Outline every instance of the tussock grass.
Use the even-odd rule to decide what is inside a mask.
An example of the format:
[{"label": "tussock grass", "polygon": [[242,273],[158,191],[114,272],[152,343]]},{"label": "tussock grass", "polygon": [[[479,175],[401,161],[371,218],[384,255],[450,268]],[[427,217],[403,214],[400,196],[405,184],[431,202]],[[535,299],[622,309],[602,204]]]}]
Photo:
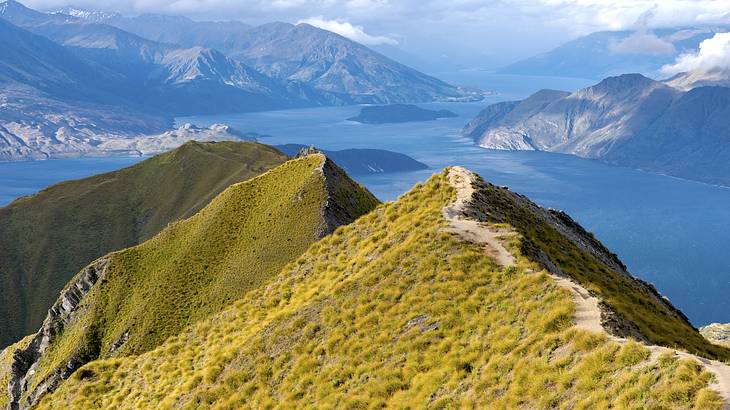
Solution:
[{"label": "tussock grass", "polygon": [[59,292],[73,275],[91,261],[107,253],[138,244],[158,233],[171,222],[193,215],[231,184],[249,179],[285,162],[288,158],[273,148],[252,142],[232,142],[204,143],[190,142],[173,151],[159,155],[122,170],[55,185],[29,197],[20,198],[0,210],[0,349],[27,335],[37,331]]},{"label": "tussock grass", "polygon": [[91,362],[40,404],[40,408],[181,408],[185,409],[274,408],[460,408],[469,407],[503,409],[526,408],[719,408],[719,398],[706,387],[710,376],[693,363],[666,357],[654,364],[647,362],[648,351],[635,342],[620,346],[601,335],[578,331],[571,326],[574,307],[569,293],[543,273],[524,273],[535,265],[521,255],[516,270],[502,270],[478,248],[444,232],[441,210],[455,195],[441,173],[396,201],[383,206],[311,246],[307,252],[285,267],[271,282],[250,292],[221,313],[200,322],[143,355]]},{"label": "tussock grass", "polygon": [[[29,381],[30,391],[55,369],[62,367],[72,358],[87,361],[105,357],[139,354],[152,349],[193,323],[220,311],[240,298],[249,290],[260,286],[277,274],[285,265],[300,256],[326,229],[323,212],[329,196],[326,179],[320,169],[325,159],[323,155],[311,155],[304,158],[292,160],[253,179],[231,186],[193,217],[170,225],[158,235],[143,244],[111,254],[105,275],[84,298],[73,322],[69,323],[43,356],[36,372]],[[350,181],[350,197],[363,198],[350,212],[368,212],[378,203],[369,193]],[[165,352],[176,355],[183,347],[180,342],[165,346]],[[129,338],[119,349],[113,351],[112,347],[127,332]],[[206,372],[205,380],[215,379],[214,367]],[[280,303],[277,299],[265,302],[268,306]]]},{"label": "tussock grass", "polygon": [[712,344],[688,323],[650,295],[629,278],[617,273],[582,250],[537,214],[529,207],[520,205],[515,194],[490,184],[485,184],[477,194],[486,199],[481,203],[482,211],[489,215],[487,219],[493,222],[508,223],[519,234],[513,241],[512,250],[528,255],[536,248],[542,251],[559,267],[562,272],[581,283],[585,288],[593,292],[604,302],[623,318],[636,325],[640,332],[654,344],[680,349],[709,358],[730,362],[730,349]]}]

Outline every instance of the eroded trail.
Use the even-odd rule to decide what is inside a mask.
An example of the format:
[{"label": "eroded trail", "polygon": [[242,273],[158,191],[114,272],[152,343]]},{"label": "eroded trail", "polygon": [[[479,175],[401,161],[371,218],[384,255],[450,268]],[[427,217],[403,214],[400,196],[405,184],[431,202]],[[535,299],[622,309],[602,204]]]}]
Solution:
[{"label": "eroded trail", "polygon": [[[457,197],[456,201],[443,209],[444,218],[450,223],[446,230],[455,234],[467,241],[475,243],[484,247],[486,253],[500,265],[504,267],[516,264],[516,259],[505,247],[500,239],[514,233],[505,229],[496,229],[495,227],[466,218],[464,212],[470,202],[475,191],[472,184],[476,182],[476,175],[462,167],[453,167],[449,169],[448,179],[450,184],[456,189]],[[601,311],[599,305],[599,300],[581,285],[567,278],[548,273],[556,282],[559,286],[571,292],[575,306],[575,326],[583,330],[603,333],[610,339],[618,343],[625,343],[629,340],[610,335],[604,328],[601,321]],[[680,358],[694,360],[715,376],[715,380],[709,387],[718,392],[725,401],[724,410],[730,410],[730,366],[721,362],[705,359],[692,354],[656,345],[645,345],[651,352],[651,361],[663,354],[668,352]]]}]

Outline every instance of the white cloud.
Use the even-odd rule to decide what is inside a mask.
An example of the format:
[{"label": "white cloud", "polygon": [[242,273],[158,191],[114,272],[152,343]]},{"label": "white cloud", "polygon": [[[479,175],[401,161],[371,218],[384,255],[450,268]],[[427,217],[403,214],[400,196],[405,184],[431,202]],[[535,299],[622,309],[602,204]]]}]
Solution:
[{"label": "white cloud", "polygon": [[359,25],[354,25],[344,20],[328,20],[320,16],[298,21],[301,23],[306,23],[341,35],[354,41],[367,45],[381,45],[385,44],[392,45],[397,45],[398,43],[395,39],[383,36],[377,36],[366,33],[363,27]]},{"label": "white cloud", "polygon": [[[54,9],[69,3],[82,7],[120,12],[124,14],[154,13],[183,14],[195,19],[216,20],[239,19],[251,25],[274,21],[295,22],[319,16],[320,26],[367,44],[396,44],[410,54],[421,56],[450,55],[449,60],[458,65],[494,67],[550,49],[578,36],[601,30],[637,29],[637,21],[644,14],[647,32],[657,27],[699,26],[706,24],[730,23],[730,0],[20,0],[35,8]],[[618,51],[639,50],[657,52],[663,48],[655,39],[644,37],[618,47]]]},{"label": "white cloud", "polygon": [[699,50],[695,53],[684,54],[678,57],[674,64],[667,65],[662,68],[662,72],[668,75],[672,75],[680,73],[706,73],[725,72],[730,71],[730,33],[717,33],[711,38],[703,41],[699,46]]},{"label": "white cloud", "polygon": [[539,0],[546,8],[547,18],[566,24],[571,24],[580,32],[600,30],[618,30],[630,28],[635,28],[638,24],[647,27],[666,27],[701,24],[710,24],[728,22],[727,16],[730,11],[730,4],[726,1],[701,0],[553,0]]},{"label": "white cloud", "polygon": [[674,54],[676,50],[673,44],[658,37],[654,33],[642,30],[636,32],[629,36],[619,41],[612,42],[608,47],[611,52],[618,54],[637,54],[660,55]]}]

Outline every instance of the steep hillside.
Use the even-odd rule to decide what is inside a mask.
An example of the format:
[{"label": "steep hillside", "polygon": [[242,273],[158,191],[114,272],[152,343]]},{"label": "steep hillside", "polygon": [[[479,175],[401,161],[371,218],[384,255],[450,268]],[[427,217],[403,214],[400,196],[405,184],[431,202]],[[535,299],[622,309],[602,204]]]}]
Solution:
[{"label": "steep hillside", "polygon": [[188,326],[221,310],[243,296],[248,291],[264,284],[285,265],[298,257],[316,240],[373,209],[378,202],[369,192],[348,178],[341,169],[321,154],[314,154],[287,162],[255,178],[230,186],[199,212],[189,219],[171,224],[154,238],[137,246],[106,255],[83,269],[69,282],[26,348],[17,350],[13,357],[17,364],[11,375],[8,389],[13,403],[32,404],[82,365],[94,359],[139,354],[153,349]]},{"label": "steep hillside", "polygon": [[[571,289],[580,288],[604,300],[605,327],[614,333],[630,329],[637,338],[667,344],[712,357],[730,358],[730,351],[710,345],[655,290],[628,275],[617,258],[564,214],[546,211],[518,195],[475,179],[473,186],[462,182],[452,170],[436,175],[395,202],[383,206],[316,243],[264,286],[253,289],[219,314],[198,323],[146,354],[96,361],[82,368],[54,393],[45,397],[39,408],[245,408],[468,407],[505,409],[522,408],[721,408],[723,399],[708,387],[713,377],[696,359],[680,360],[668,349],[661,350],[583,330]],[[573,286],[559,285],[556,271]],[[487,244],[480,244],[480,232],[487,235]]]},{"label": "steep hillside", "polygon": [[250,43],[244,48],[229,51],[232,57],[239,59],[271,77],[308,85],[318,91],[326,93],[335,103],[385,103],[424,102],[443,100],[479,100],[481,95],[465,91],[398,63],[364,46],[336,34],[303,23],[295,25],[280,23],[272,23],[254,28],[250,32]]},{"label": "steep hillside", "polygon": [[255,143],[233,142],[205,144],[191,142],[174,151],[151,158],[129,168],[76,181],[65,182],[46,189],[32,196],[21,198],[0,209],[0,280],[0,337],[0,347],[6,346],[19,338],[37,330],[50,307],[67,281],[87,263],[109,252],[137,244],[153,236],[174,220],[191,216],[231,184],[248,179],[286,161],[287,157],[275,149]]},{"label": "steep hillside", "polygon": [[64,48],[41,36],[35,35],[11,24],[0,18],[0,46],[4,51],[3,56],[0,60],[0,86],[6,87],[10,84],[15,83],[35,88],[51,96],[79,101],[110,101],[109,88],[103,83],[114,81],[112,77],[106,76],[104,71],[99,72],[91,65],[80,59]]},{"label": "steep hillside", "polygon": [[730,140],[730,88],[722,87],[699,87],[685,92],[637,74],[628,74],[608,78],[593,86],[571,93],[541,91],[522,101],[501,103],[487,107],[461,131],[482,147],[493,149],[522,150],[538,150],[571,154],[690,179],[726,185],[730,184],[730,152],[725,148]]}]

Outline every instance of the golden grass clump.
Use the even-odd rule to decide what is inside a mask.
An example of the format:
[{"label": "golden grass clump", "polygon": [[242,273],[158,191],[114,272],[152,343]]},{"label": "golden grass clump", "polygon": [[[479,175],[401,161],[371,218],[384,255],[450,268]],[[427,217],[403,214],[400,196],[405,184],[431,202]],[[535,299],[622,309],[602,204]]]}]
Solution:
[{"label": "golden grass clump", "polygon": [[455,196],[444,175],[439,173],[395,202],[380,206],[370,214],[311,246],[306,253],[285,267],[271,282],[250,292],[221,313],[201,321],[159,347],[142,355],[90,363],[41,403],[40,408],[181,408],[185,409],[278,408],[495,408],[630,408],[721,408],[718,396],[707,388],[710,376],[695,364],[669,357],[650,363],[647,349],[636,343],[622,345],[572,327],[574,307],[569,293],[543,273],[525,273],[525,266],[535,267],[521,255],[515,271],[502,269],[480,249],[444,232],[441,210]]}]

